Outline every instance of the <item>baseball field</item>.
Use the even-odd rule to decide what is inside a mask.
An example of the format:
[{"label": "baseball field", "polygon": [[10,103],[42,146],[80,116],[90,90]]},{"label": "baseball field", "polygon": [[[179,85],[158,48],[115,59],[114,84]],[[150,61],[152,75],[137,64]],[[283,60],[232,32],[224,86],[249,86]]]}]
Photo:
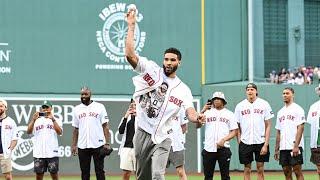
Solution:
[{"label": "baseball field", "polygon": [[[275,180],[284,179],[284,175],[282,173],[278,172],[267,172],[265,178],[265,180]],[[316,180],[318,179],[316,174],[312,172],[309,172],[304,175],[304,179],[307,180]],[[60,180],[80,180],[80,177],[76,176],[62,176],[61,175]],[[188,176],[188,180],[202,180],[204,179],[202,175],[195,175],[191,176]],[[120,180],[122,179],[121,176],[106,176],[106,179],[109,180]],[[14,177],[15,180],[33,180],[36,178],[32,177]],[[231,178],[233,180],[241,180],[244,178],[239,174],[237,172],[237,175],[232,175]],[[176,176],[172,175],[168,175],[167,177],[166,175],[166,180],[176,180],[179,178]],[[46,180],[51,180],[51,179],[48,175],[43,179]],[[220,180],[220,178],[218,174],[214,179],[216,180]],[[91,180],[95,180],[97,179],[93,176],[92,175]],[[255,177],[254,175],[252,179],[256,179],[256,175]],[[131,180],[132,180],[136,179],[132,177]]]}]

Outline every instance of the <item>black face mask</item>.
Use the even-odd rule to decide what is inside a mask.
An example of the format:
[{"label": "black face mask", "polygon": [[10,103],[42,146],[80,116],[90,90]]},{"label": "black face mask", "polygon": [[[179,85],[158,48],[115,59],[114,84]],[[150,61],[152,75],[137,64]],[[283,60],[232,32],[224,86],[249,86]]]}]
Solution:
[{"label": "black face mask", "polygon": [[81,102],[86,105],[89,105],[91,101],[90,97],[81,97]]},{"label": "black face mask", "polygon": [[167,68],[163,65],[164,72],[166,76],[169,76],[177,70],[178,66],[176,66],[172,67],[172,70],[168,72],[166,69]]}]

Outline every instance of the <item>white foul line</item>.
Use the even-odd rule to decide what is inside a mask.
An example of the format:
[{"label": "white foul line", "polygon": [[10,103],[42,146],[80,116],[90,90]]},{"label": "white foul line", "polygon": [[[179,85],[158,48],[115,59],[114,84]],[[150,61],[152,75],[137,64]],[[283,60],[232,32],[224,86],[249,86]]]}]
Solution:
[{"label": "white foul line", "polygon": [[0,43],[0,46],[8,46],[10,44],[6,43]]}]

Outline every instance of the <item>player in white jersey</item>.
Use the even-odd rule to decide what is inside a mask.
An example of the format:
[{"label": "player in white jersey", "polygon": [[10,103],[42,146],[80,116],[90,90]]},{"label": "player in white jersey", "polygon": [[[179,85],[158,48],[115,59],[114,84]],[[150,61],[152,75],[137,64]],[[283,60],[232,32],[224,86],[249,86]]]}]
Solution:
[{"label": "player in white jersey", "polygon": [[285,87],[282,94],[285,106],[279,110],[277,114],[276,127],[277,132],[276,136],[275,155],[275,159],[278,160],[283,169],[283,171],[287,180],[292,179],[292,171],[295,173],[297,180],[303,180],[304,178],[302,173],[301,166],[303,163],[303,157],[302,153],[304,146],[304,142],[303,135],[305,119],[304,111],[299,105],[294,102],[294,90],[290,87]]},{"label": "player in white jersey", "polygon": [[[214,175],[215,165],[217,161],[219,165],[221,177],[222,180],[230,180],[229,171],[231,155],[230,146],[229,142],[232,138],[236,136],[238,127],[237,122],[235,121],[233,112],[225,108],[227,102],[223,93],[221,92],[214,92],[211,100],[209,100],[202,110],[206,116],[204,148],[202,152],[205,180],[212,180]],[[201,124],[197,124],[197,129],[203,125]]]},{"label": "player in white jersey", "polygon": [[251,173],[251,164],[255,155],[255,159],[257,168],[257,175],[259,180],[264,179],[264,163],[269,161],[270,154],[269,149],[269,144],[271,124],[271,119],[274,115],[270,106],[268,102],[258,97],[257,90],[257,86],[253,83],[249,83],[246,87],[246,96],[248,97],[239,103],[238,103],[235,109],[235,118],[238,123],[239,127],[238,135],[239,149],[239,159],[241,164],[244,164],[244,179],[250,179]]},{"label": "player in white jersey", "polygon": [[46,171],[50,173],[52,180],[58,180],[59,162],[59,157],[58,150],[59,148],[57,135],[62,135],[63,130],[62,129],[62,119],[55,119],[52,110],[52,103],[49,101],[44,101],[41,107],[40,112],[35,112],[33,116],[28,125],[27,133],[33,135],[32,139],[33,143],[34,171],[36,174],[36,180],[42,180]]},{"label": "player in white jersey", "polygon": [[176,70],[181,63],[181,52],[175,48],[169,48],[164,52],[163,68],[159,67],[156,63],[145,58],[136,55],[134,47],[134,35],[136,20],[136,9],[129,9],[127,16],[128,29],[127,34],[125,52],[126,50],[126,58],[133,68],[139,74],[132,79],[135,86],[135,92],[133,96],[137,106],[137,116],[138,128],[135,134],[134,141],[134,146],[136,155],[137,165],[136,175],[138,180],[155,179],[164,180],[165,169],[171,145],[171,141],[169,137],[172,130],[172,118],[175,117],[181,108],[185,108],[188,119],[194,122],[198,122],[204,120],[204,116],[197,113],[193,106],[192,102],[193,98],[190,89],[180,80],[176,74]]},{"label": "player in white jersey", "polygon": [[17,132],[17,126],[14,120],[11,118],[7,116],[8,104],[6,100],[2,99],[0,99],[0,159],[1,171],[4,176],[6,180],[12,180],[12,172],[11,155],[12,151],[15,147],[16,146],[18,137]]},{"label": "player in white jersey", "polygon": [[[320,178],[320,131],[320,99],[310,106],[310,107],[307,118],[307,124],[308,122],[311,126],[310,130],[310,140],[311,156],[310,161],[316,165],[317,167],[317,172],[319,176],[319,180]],[[320,83],[319,86],[315,88],[315,91],[318,96],[320,96]]]},{"label": "player in white jersey", "polygon": [[186,135],[188,127],[188,120],[185,114],[185,110],[181,109],[178,114],[174,119],[173,117],[173,123],[171,137],[170,137],[172,142],[170,152],[169,154],[167,168],[171,163],[175,166],[177,174],[178,175],[180,180],[187,180],[187,177],[184,166],[185,162],[185,149],[184,145],[186,140]]},{"label": "player in white jersey", "polygon": [[112,148],[110,146],[110,141],[109,126],[108,124],[109,120],[107,112],[103,104],[96,102],[91,100],[91,90],[87,87],[83,87],[81,90],[81,103],[74,108],[74,112],[72,126],[74,127],[72,141],[72,151],[73,155],[78,155],[79,159],[81,172],[81,176],[82,180],[90,180],[90,171],[91,159],[93,158],[95,168],[96,178],[98,180],[105,180],[104,163],[104,158],[112,152]]}]

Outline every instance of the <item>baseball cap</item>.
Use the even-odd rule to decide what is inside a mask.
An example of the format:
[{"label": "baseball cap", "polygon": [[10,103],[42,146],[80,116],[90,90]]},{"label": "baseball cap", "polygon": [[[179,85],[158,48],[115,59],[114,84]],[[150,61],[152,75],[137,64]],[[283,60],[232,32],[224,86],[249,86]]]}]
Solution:
[{"label": "baseball cap", "polygon": [[45,100],[42,104],[41,108],[42,107],[47,106],[48,107],[52,107],[52,105],[51,101]]},{"label": "baseball cap", "polygon": [[320,95],[320,83],[319,86],[315,88],[315,90],[316,94]]},{"label": "baseball cap", "polygon": [[227,105],[227,103],[225,99],[224,93],[222,92],[214,92],[212,96],[212,99],[214,99],[218,98],[223,100],[225,105],[226,103]]},{"label": "baseball cap", "polygon": [[248,83],[246,87],[246,89],[249,88],[253,88],[257,90],[257,88],[256,84],[252,83]]},{"label": "baseball cap", "polygon": [[0,103],[1,101],[3,103],[6,108],[7,106],[7,101],[3,99],[0,99]]}]

